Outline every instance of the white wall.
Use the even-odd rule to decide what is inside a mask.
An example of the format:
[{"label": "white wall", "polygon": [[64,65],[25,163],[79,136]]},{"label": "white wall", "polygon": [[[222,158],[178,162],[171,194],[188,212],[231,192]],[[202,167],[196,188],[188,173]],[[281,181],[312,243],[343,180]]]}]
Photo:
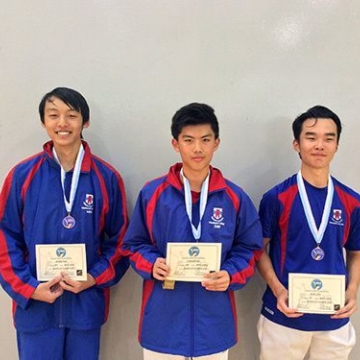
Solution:
[{"label": "white wall", "polygon": [[[250,195],[257,206],[263,192],[297,170],[300,162],[292,149],[291,123],[295,116],[316,104],[326,105],[339,114],[345,126],[339,150],[333,165],[333,174],[360,192],[359,134],[360,92],[360,2],[356,0],[171,0],[53,0],[13,1],[0,0],[0,177],[1,183],[13,164],[39,150],[47,138],[38,118],[37,107],[43,94],[57,86],[73,87],[83,93],[92,108],[92,125],[85,133],[85,138],[91,143],[93,152],[111,162],[122,173],[127,189],[130,214],[138,192],[145,181],[162,174],[178,159],[170,144],[170,118],[179,107],[193,101],[206,102],[214,107],[220,122],[221,146],[214,159],[214,165],[220,167],[228,178],[240,184]],[[113,291],[110,321],[103,328],[101,359],[141,360],[141,350],[137,342],[137,325],[141,294],[141,281],[131,270]],[[246,288],[236,294],[240,329],[240,342],[231,352],[230,359],[257,359],[258,345],[255,329],[264,285],[257,275]],[[10,301],[4,292],[0,290],[0,358],[17,359],[15,336],[10,313]],[[360,342],[353,351],[351,360],[358,359],[360,355]],[[353,316],[354,325],[360,332],[360,313]]]}]

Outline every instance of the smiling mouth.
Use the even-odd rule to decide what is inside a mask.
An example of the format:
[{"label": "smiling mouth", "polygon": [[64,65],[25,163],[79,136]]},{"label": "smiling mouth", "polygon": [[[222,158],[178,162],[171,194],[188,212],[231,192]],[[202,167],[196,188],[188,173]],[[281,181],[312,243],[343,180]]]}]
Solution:
[{"label": "smiling mouth", "polygon": [[59,135],[68,135],[71,133],[68,131],[56,131],[56,134]]}]

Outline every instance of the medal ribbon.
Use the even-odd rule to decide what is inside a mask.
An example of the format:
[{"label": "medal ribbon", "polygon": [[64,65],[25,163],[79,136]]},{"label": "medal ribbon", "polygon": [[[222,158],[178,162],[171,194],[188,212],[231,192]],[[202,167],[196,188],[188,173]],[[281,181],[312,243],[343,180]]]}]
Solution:
[{"label": "medal ribbon", "polygon": [[184,175],[183,169],[182,167],[180,174],[183,180],[184,184],[186,210],[191,226],[193,235],[196,240],[200,239],[201,233],[201,221],[204,214],[207,202],[208,196],[208,192],[210,172],[208,174],[203,183],[201,188],[200,199],[199,218],[199,222],[197,227],[194,226],[192,222],[192,200],[190,184],[188,180]]},{"label": "medal ribbon", "polygon": [[301,173],[301,170],[297,174],[297,183],[301,200],[305,213],[306,219],[312,234],[319,248],[322,241],[327,225],[330,213],[333,197],[334,191],[334,187],[332,179],[329,174],[328,185],[328,190],[323,212],[321,221],[319,229],[317,229],[316,223],[312,212],[310,204]]},{"label": "medal ribbon", "polygon": [[72,177],[70,190],[69,201],[67,200],[65,192],[65,184],[66,172],[60,162],[57,155],[54,146],[53,149],[53,153],[54,157],[59,164],[61,168],[61,181],[63,193],[65,207],[68,214],[70,215],[74,201],[78,185],[82,162],[84,155],[84,149],[82,144],[81,144],[77,155],[74,168]]}]

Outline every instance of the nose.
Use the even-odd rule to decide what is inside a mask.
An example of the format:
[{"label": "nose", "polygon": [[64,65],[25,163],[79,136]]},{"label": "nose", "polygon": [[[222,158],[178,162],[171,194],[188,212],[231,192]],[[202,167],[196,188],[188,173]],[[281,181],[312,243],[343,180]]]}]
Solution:
[{"label": "nose", "polygon": [[201,153],[202,151],[202,145],[201,141],[195,141],[194,144],[194,152],[197,153]]},{"label": "nose", "polygon": [[68,124],[68,122],[66,116],[60,116],[59,118],[58,125],[62,127],[67,126]]},{"label": "nose", "polygon": [[318,139],[317,143],[316,144],[316,149],[324,149],[324,143],[322,139]]}]

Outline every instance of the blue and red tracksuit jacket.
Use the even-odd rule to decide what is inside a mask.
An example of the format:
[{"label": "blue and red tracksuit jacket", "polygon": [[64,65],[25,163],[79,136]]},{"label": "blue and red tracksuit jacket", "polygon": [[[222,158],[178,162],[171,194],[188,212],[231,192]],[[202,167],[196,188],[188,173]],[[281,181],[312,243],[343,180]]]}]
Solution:
[{"label": "blue and red tracksuit jacket", "polygon": [[[66,229],[62,224],[63,218],[67,215],[64,203],[60,167],[53,157],[52,150],[53,145],[51,141],[44,145],[43,151],[21,162],[12,169],[5,180],[0,197],[0,283],[13,300],[13,308],[14,324],[17,330],[35,332],[54,327],[65,327],[82,330],[100,327],[107,319],[109,304],[109,287],[119,281],[129,266],[128,258],[121,256],[121,246],[128,223],[125,194],[123,182],[117,171],[104,161],[91,154],[89,146],[83,141],[85,152],[77,190],[71,214],[77,220],[73,229]],[[95,279],[96,285],[77,294],[65,291],[53,304],[32,300],[31,295],[39,284],[36,272],[35,244],[71,244],[82,243],[86,244],[87,270]],[[66,174],[65,186],[69,192],[72,175],[72,170]]]},{"label": "blue and red tracksuit jacket", "polygon": [[[329,217],[324,235],[320,245],[325,254],[323,260],[314,260],[311,255],[311,251],[317,246],[306,219],[300,197],[295,174],[283,182],[269,190],[262,198],[259,212],[262,224],[264,238],[270,238],[269,247],[269,253],[275,273],[282,284],[288,289],[288,273],[335,274],[349,276],[342,250],[360,251],[360,195],[332,177],[334,185],[334,194]],[[284,326],[305,331],[324,331],[337,329],[346,324],[350,319],[331,319],[330,315],[316,314],[305,314],[298,318],[289,318],[277,309],[277,300],[269,287],[267,287],[263,300],[262,314],[272,321]],[[304,180],[305,186],[316,224],[320,225],[327,193],[327,188],[316,188]]]},{"label": "blue and red tracksuit jacket", "polygon": [[[149,182],[140,192],[128,230],[125,236],[123,249],[128,252],[132,266],[144,279],[143,292],[139,329],[139,341],[143,347],[158,352],[181,355],[189,357],[206,355],[223,351],[233,346],[237,341],[237,319],[234,295],[234,291],[243,287],[254,274],[255,259],[262,247],[261,225],[255,208],[249,198],[242,189],[224,178],[219,170],[211,168],[207,205],[201,222],[202,228],[200,242],[222,242],[221,269],[229,273],[231,280],[228,290],[219,292],[205,290],[200,283],[188,282],[176,282],[174,290],[163,290],[161,281],[154,280],[152,276],[153,265],[158,257],[166,257],[167,242],[197,242],[193,236],[185,205],[184,190],[179,175],[182,164],[177,164],[171,167],[167,175]],[[198,213],[198,201],[194,206],[193,213]]]}]

